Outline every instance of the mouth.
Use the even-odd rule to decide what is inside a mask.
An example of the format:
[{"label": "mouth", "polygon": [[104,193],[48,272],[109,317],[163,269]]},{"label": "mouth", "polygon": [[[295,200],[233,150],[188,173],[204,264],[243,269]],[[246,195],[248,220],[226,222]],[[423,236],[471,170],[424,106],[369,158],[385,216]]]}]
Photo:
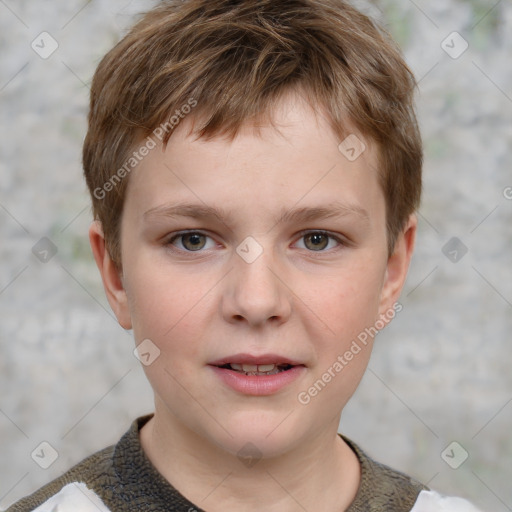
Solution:
[{"label": "mouth", "polygon": [[293,360],[279,354],[265,354],[257,355],[241,353],[213,361],[209,364],[217,378],[230,388],[244,395],[265,396],[271,395],[291,385],[295,381],[303,376],[307,369],[306,365],[298,360]]},{"label": "mouth", "polygon": [[291,370],[295,365],[286,363],[256,364],[249,364],[229,363],[219,365],[213,365],[220,368],[234,371],[238,373],[244,374],[247,376],[267,376],[279,374],[279,373]]}]

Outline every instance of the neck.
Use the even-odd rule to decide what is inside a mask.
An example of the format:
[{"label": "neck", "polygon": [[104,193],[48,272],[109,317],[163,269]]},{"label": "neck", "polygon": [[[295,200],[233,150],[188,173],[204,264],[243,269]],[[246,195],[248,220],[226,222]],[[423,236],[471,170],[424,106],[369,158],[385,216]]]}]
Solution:
[{"label": "neck", "polygon": [[356,455],[337,433],[339,418],[335,418],[322,432],[316,432],[306,439],[301,440],[294,449],[278,457],[259,459],[241,458],[226,451],[186,428],[174,417],[157,408],[155,415],[141,430],[140,439],[144,452],[155,467],[180,493],[193,503],[209,512],[232,510],[280,512],[292,512],[318,510],[329,512],[338,512],[346,510],[355,497],[360,481],[360,467]]}]

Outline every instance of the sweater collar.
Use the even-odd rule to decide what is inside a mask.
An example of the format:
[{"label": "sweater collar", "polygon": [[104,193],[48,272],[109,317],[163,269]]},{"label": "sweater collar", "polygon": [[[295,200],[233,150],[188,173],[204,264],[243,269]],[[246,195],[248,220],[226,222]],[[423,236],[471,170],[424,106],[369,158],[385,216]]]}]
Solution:
[{"label": "sweater collar", "polygon": [[[130,428],[117,444],[115,448],[113,460],[114,469],[121,484],[119,492],[123,495],[123,499],[132,504],[146,504],[151,503],[151,508],[146,510],[171,510],[177,512],[188,512],[192,510],[199,512],[205,512],[187,499],[176,489],[158,472],[144,452],[140,442],[139,434],[142,427],[152,418],[153,414],[149,414],[138,418],[133,422]],[[372,497],[376,495],[376,484],[380,483],[384,472],[392,470],[368,457],[357,444],[338,433],[354,452],[359,460],[361,472],[360,486],[354,500],[346,512],[355,512],[371,510]],[[413,503],[419,490],[412,485],[408,491]],[[170,508],[171,502],[175,507]]]}]

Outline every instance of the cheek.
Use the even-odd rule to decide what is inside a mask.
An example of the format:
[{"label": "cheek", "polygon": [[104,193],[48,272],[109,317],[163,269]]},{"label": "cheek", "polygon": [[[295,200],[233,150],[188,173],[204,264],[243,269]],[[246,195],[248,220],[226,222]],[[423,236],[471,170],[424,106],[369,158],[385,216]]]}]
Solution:
[{"label": "cheek", "polygon": [[[181,273],[157,272],[154,268],[151,272],[136,272],[131,275],[127,290],[135,340],[139,343],[145,339],[151,339],[164,354],[185,354],[192,360],[196,356],[197,344],[190,342],[201,338],[201,333],[213,310],[213,294],[209,292],[213,285],[209,280],[193,279]],[[152,266],[139,264],[138,268],[152,268]]]},{"label": "cheek", "polygon": [[370,358],[374,338],[376,334],[374,327],[378,316],[381,288],[385,268],[362,264],[352,268],[351,272],[343,272],[325,284],[323,293],[316,294],[317,303],[315,307],[324,323],[329,326],[328,336],[317,338],[317,358],[311,381],[313,395],[317,392],[318,404],[324,404],[328,411],[336,404],[343,407],[357,387],[365,371]]},{"label": "cheek", "polygon": [[327,333],[326,344],[341,349],[343,344],[355,337],[364,329],[373,325],[378,317],[381,289],[384,269],[361,265],[348,270],[343,270],[339,272],[314,283],[314,287],[303,286],[302,293],[303,302],[316,314],[317,324],[323,324]]}]

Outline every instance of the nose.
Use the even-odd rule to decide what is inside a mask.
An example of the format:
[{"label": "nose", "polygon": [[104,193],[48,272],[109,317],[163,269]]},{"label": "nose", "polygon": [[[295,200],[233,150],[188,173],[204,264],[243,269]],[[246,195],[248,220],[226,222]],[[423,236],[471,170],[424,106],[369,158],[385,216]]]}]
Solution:
[{"label": "nose", "polygon": [[279,325],[289,320],[292,308],[292,293],[286,282],[286,277],[282,269],[272,257],[272,251],[264,251],[255,261],[249,262],[237,254],[233,255],[234,268],[228,275],[225,282],[225,290],[222,296],[222,311],[225,320],[231,323],[240,323],[244,322],[253,327],[262,326],[269,322]]}]

